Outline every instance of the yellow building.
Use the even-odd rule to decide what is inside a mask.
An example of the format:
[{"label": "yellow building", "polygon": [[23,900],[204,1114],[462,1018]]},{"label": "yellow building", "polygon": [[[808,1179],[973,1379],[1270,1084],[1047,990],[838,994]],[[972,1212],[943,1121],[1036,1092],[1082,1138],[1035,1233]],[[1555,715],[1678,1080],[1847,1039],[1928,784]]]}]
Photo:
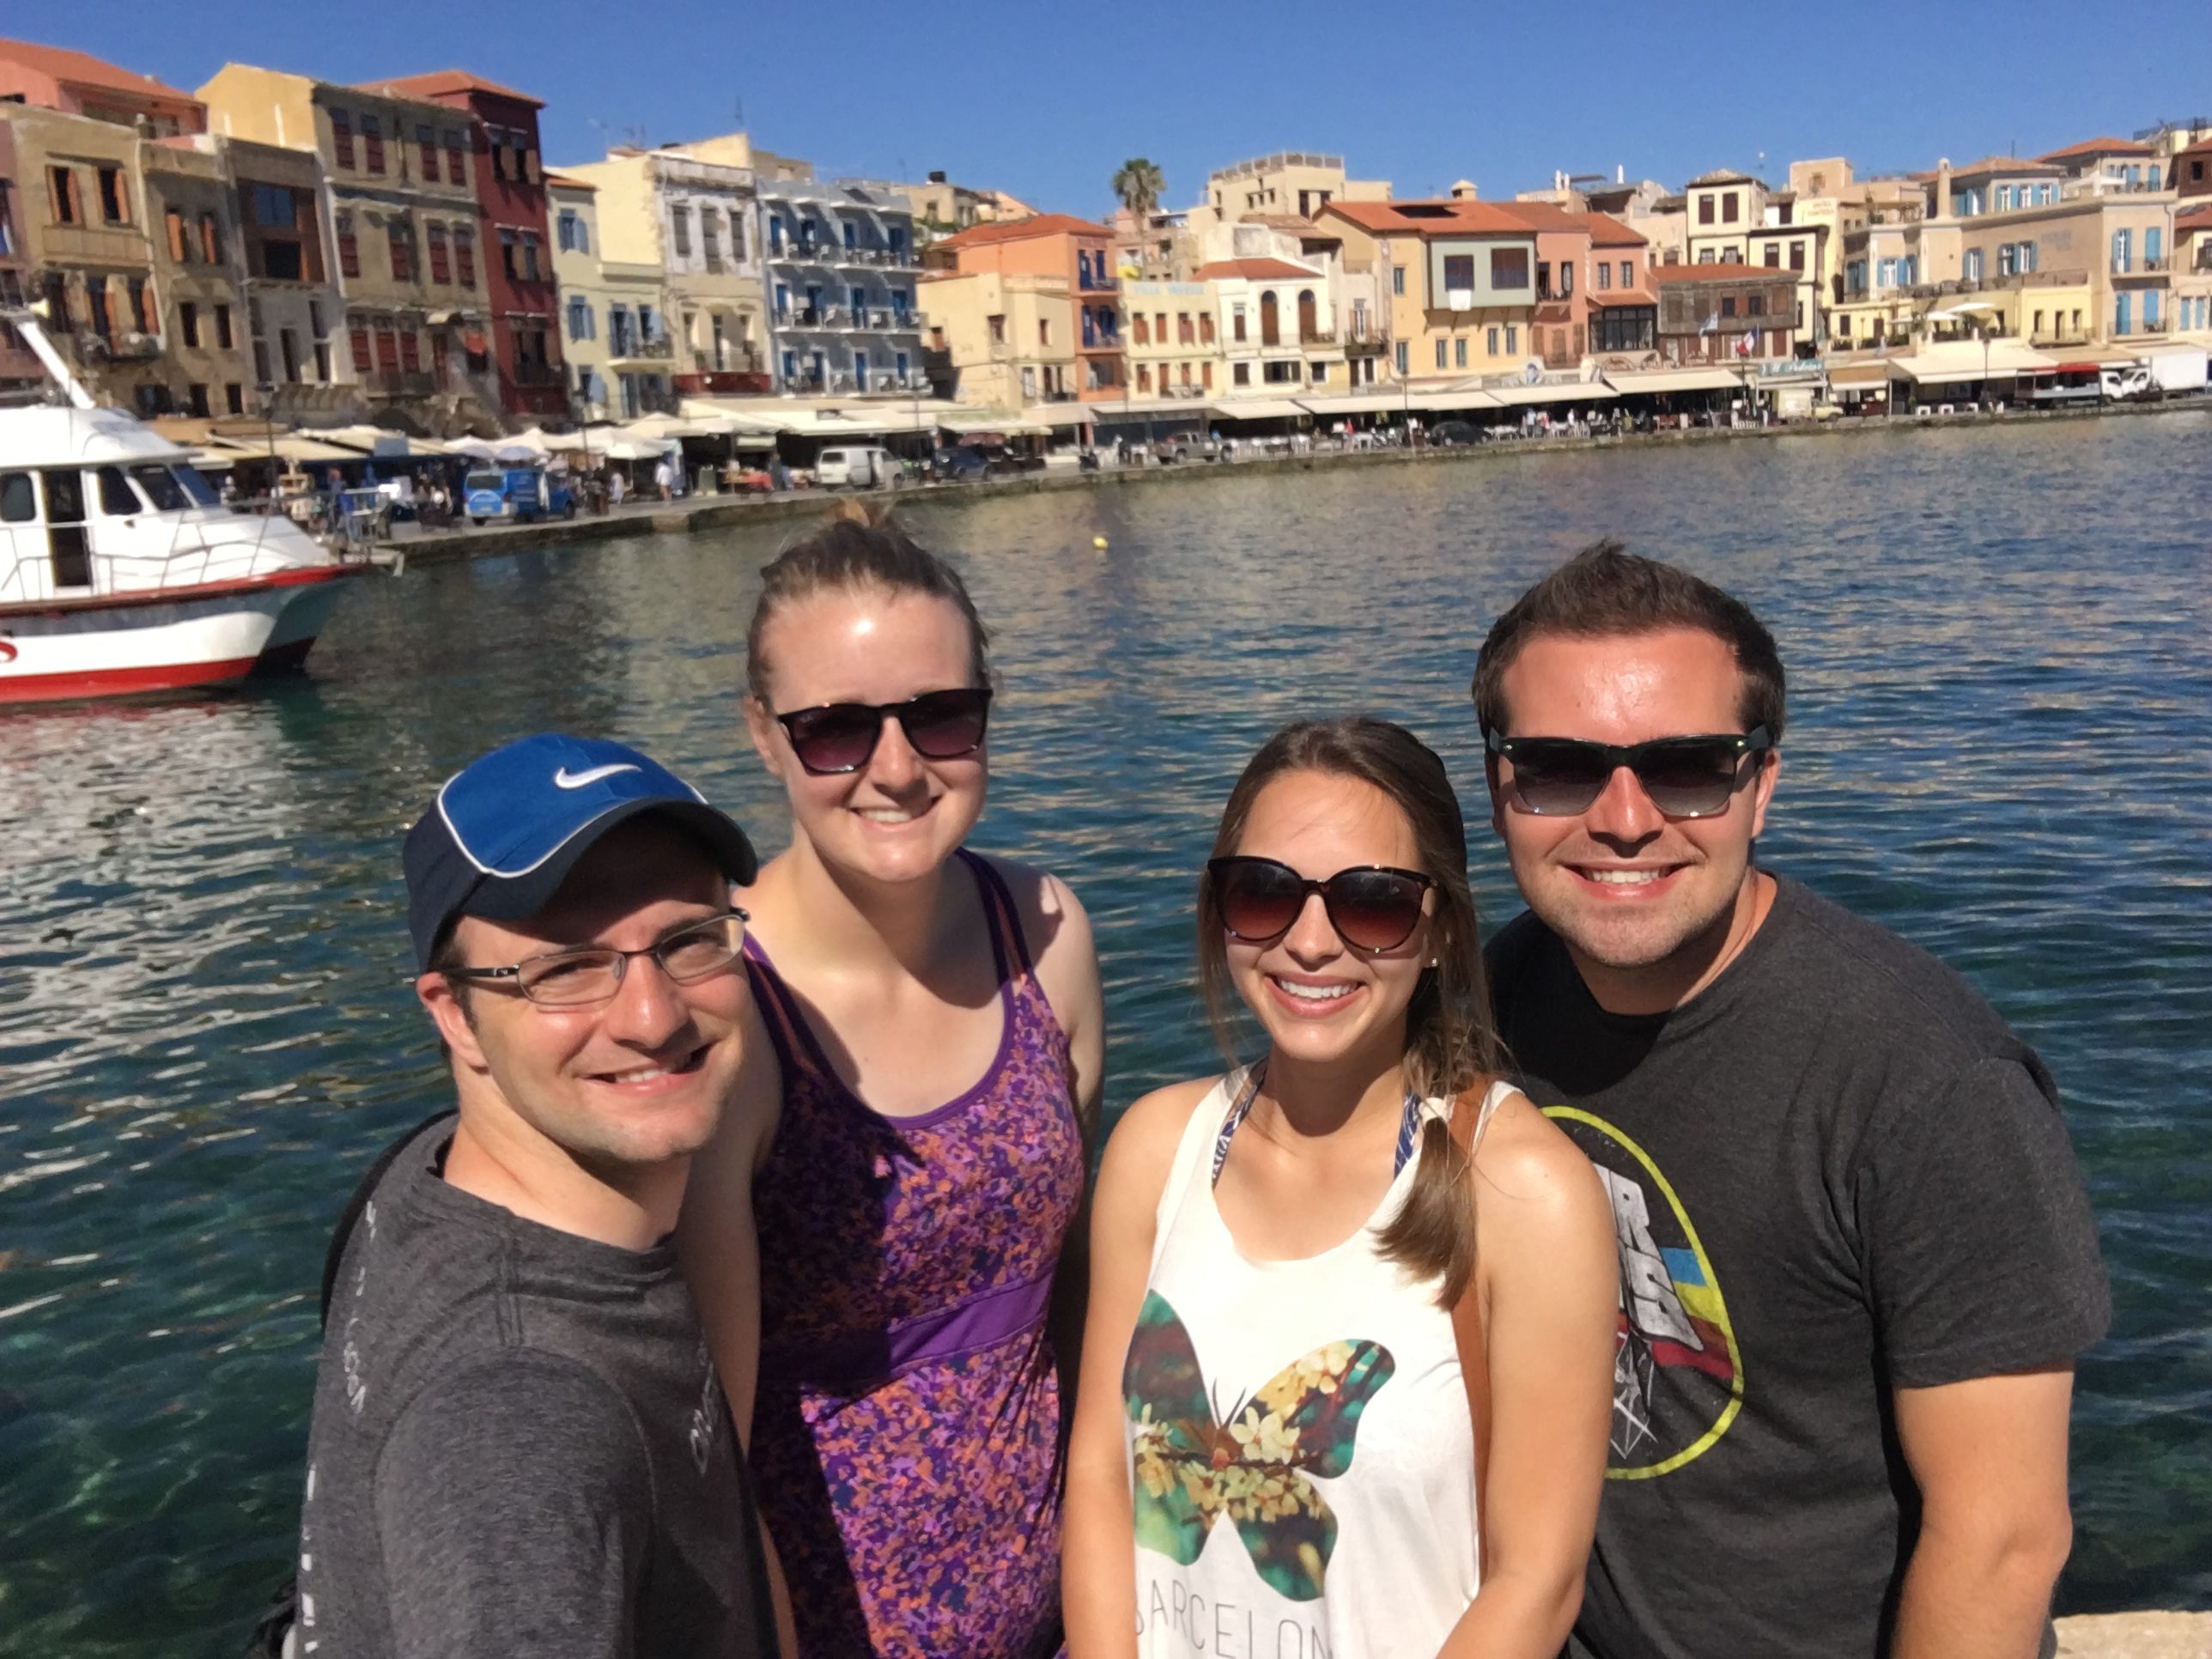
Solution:
[{"label": "yellow building", "polygon": [[138,135],[131,127],[40,108],[0,103],[0,118],[11,127],[18,178],[22,181],[21,222],[28,266],[39,275],[38,293],[50,303],[49,329],[98,395],[147,416],[173,411],[175,403],[161,356],[163,320],[155,283]]},{"label": "yellow building", "polygon": [[933,270],[921,276],[921,306],[928,320],[927,352],[939,368],[939,379],[951,374],[956,402],[1011,417],[1041,404],[1073,404],[1077,398],[1077,313],[1067,277],[1050,273]]},{"label": "yellow building", "polygon": [[472,141],[467,113],[442,105],[245,64],[228,64],[196,93],[208,106],[210,132],[318,155],[328,183],[334,265],[345,309],[346,357],[372,407],[397,406],[434,430],[498,427],[501,401],[493,360],[476,195],[471,179]]},{"label": "yellow building", "polygon": [[[560,173],[595,188],[603,262],[659,273],[660,309],[645,313],[636,336],[611,365],[641,385],[656,376],[683,377],[684,389],[698,392],[758,391],[768,368],[761,249],[758,245],[755,161],[782,162],[753,149],[746,135],[739,133],[661,149],[616,149],[600,161],[561,167]],[[804,163],[769,167],[777,175],[804,168]]]},{"label": "yellow building", "polygon": [[[168,411],[204,418],[245,412],[246,387],[271,382],[257,364],[249,380],[249,345],[266,354],[267,342],[252,328],[253,308],[241,291],[238,258],[240,245],[230,183],[221,155],[181,136],[143,144],[143,185],[163,343],[162,359],[170,374]],[[280,337],[285,383],[325,385],[333,378],[328,332],[315,338],[289,329]]]},{"label": "yellow building", "polygon": [[1462,381],[1474,375],[1520,371],[1540,349],[1535,332],[1540,311],[1538,216],[1559,211],[1538,204],[1491,204],[1462,196],[1437,202],[1334,203],[1322,213],[1323,222],[1341,233],[1346,270],[1375,272],[1389,307],[1392,379],[1413,385]]},{"label": "yellow building", "polygon": [[[1138,400],[1207,398],[1227,387],[1229,378],[1222,319],[1228,314],[1225,285],[1210,279],[1188,282],[1125,280],[1121,287],[1129,396]],[[1240,308],[1249,311],[1242,284],[1233,284],[1240,296]],[[1239,347],[1249,358],[1257,347]],[[1295,363],[1295,348],[1286,356]],[[1252,379],[1248,362],[1245,379]]]},{"label": "yellow building", "polygon": [[1291,216],[1312,222],[1333,202],[1376,202],[1389,200],[1391,190],[1389,181],[1350,179],[1342,155],[1305,152],[1278,152],[1220,168],[1208,177],[1205,198],[1188,214],[1187,229],[1200,238],[1218,226],[1260,218]]}]

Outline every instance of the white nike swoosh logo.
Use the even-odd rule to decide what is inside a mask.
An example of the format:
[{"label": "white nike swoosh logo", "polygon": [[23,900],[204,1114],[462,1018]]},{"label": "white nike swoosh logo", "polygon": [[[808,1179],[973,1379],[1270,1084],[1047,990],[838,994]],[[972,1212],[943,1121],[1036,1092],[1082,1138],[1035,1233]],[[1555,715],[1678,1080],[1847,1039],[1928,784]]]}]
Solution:
[{"label": "white nike swoosh logo", "polygon": [[564,790],[580,789],[611,776],[627,772],[641,771],[641,768],[633,763],[613,763],[590,769],[580,773],[572,774],[564,767],[556,771],[553,780],[556,787]]}]

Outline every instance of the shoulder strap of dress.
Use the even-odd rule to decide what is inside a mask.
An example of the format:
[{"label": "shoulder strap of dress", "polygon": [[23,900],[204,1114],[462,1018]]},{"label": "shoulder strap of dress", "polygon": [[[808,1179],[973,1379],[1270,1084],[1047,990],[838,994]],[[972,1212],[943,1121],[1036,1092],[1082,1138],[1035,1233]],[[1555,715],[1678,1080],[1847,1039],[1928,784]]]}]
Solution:
[{"label": "shoulder strap of dress", "polygon": [[[1452,1310],[1452,1322],[1472,1423],[1474,1455],[1475,1499],[1479,1572],[1486,1574],[1489,1555],[1485,1492],[1490,1468],[1492,1416],[1490,1376],[1478,1273],[1472,1273]],[[1461,1094],[1453,1103],[1449,1127],[1452,1137],[1471,1167],[1484,1133],[1507,1091],[1491,1079],[1484,1079]]]},{"label": "shoulder strap of dress", "polygon": [[957,854],[974,872],[991,923],[994,948],[998,954],[1002,975],[1012,973],[1025,977],[1033,976],[1033,965],[1012,897],[1003,878],[988,860],[963,848],[957,849]]},{"label": "shoulder strap of dress", "polygon": [[758,941],[748,935],[743,946],[744,962],[757,1005],[764,1010],[769,1032],[781,1065],[787,1069],[813,1069],[807,1032],[791,999],[791,994]]}]

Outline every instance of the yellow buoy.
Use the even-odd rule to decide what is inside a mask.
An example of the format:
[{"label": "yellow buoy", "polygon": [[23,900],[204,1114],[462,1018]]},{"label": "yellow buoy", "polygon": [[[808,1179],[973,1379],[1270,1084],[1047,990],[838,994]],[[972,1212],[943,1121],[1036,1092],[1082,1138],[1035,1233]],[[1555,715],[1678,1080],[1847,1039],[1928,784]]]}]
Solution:
[{"label": "yellow buoy", "polygon": [[1108,538],[1103,536],[1094,536],[1092,543],[1093,547],[1099,550],[1104,550],[1108,549],[1109,545]]}]

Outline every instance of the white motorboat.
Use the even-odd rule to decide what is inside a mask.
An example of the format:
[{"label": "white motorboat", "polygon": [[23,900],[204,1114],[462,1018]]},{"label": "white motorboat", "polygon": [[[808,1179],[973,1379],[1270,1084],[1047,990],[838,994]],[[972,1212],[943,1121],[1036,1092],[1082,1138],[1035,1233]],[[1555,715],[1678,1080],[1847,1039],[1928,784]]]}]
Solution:
[{"label": "white motorboat", "polygon": [[32,312],[1,312],[45,366],[66,402],[0,410],[0,705],[99,697],[219,684],[302,661],[336,605],[343,580],[368,567],[340,562],[285,517],[239,513],[227,507],[193,466],[188,452],[122,410],[99,407],[53,349]]}]

